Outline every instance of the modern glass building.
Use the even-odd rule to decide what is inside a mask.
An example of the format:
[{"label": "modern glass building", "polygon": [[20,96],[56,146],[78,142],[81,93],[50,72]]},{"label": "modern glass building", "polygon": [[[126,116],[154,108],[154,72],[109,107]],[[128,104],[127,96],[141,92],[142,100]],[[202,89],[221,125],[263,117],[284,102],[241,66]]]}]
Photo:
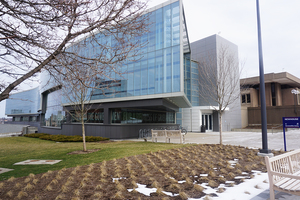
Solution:
[{"label": "modern glass building", "polygon": [[[135,60],[127,59],[120,67],[122,76],[109,70],[110,78],[100,77],[101,88],[92,92],[89,110],[86,117],[86,134],[114,138],[128,138],[139,137],[139,130],[148,130],[154,128],[174,128],[182,124],[182,109],[200,105],[200,101],[197,88],[198,82],[198,68],[197,62],[191,60],[191,51],[183,8],[182,0],[170,0],[149,10],[145,13],[149,22],[149,31],[135,40],[144,44],[136,51],[140,52]],[[43,71],[41,75],[41,84],[39,88],[34,89],[36,99],[32,99],[33,104],[30,110],[40,117],[36,124],[41,132],[54,134],[81,135],[80,125],[75,118],[71,118],[69,113],[75,112],[72,104],[64,98],[60,86],[53,81],[47,72]],[[87,37],[67,49],[72,52],[83,44],[79,51],[83,55],[93,57],[99,50]],[[14,107],[14,94],[7,102],[6,114],[15,118],[29,112],[20,107]],[[98,43],[114,45],[116,41],[109,35],[100,32],[94,36]],[[14,108],[18,113],[12,112]]]},{"label": "modern glass building", "polygon": [[5,114],[9,116],[13,116],[13,122],[26,122],[24,123],[32,122],[36,122],[40,121],[39,116],[40,99],[39,88],[37,87],[29,90],[16,93],[10,96],[10,98],[6,100],[6,103]]}]

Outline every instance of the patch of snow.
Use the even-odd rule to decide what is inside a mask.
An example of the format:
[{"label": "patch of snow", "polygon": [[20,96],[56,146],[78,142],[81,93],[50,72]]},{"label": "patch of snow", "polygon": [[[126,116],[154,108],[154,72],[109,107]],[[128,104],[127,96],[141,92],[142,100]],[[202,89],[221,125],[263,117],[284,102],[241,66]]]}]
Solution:
[{"label": "patch of snow", "polygon": [[122,177],[118,178],[112,178],[112,181],[115,182],[116,180],[125,179],[127,178],[125,177]]},{"label": "patch of snow", "polygon": [[[147,196],[150,196],[151,193],[154,193],[158,190],[155,188],[147,188],[146,185],[140,184],[137,183],[137,187],[138,186],[135,190],[138,192]],[[176,194],[169,192],[167,192],[163,191],[163,193],[167,195],[172,197],[177,196],[180,194]],[[128,192],[132,192],[134,190],[132,189],[127,189]]]},{"label": "patch of snow", "polygon": [[200,174],[201,177],[207,177],[209,175],[207,174]]},{"label": "patch of snow", "polygon": [[183,180],[182,181],[178,181],[178,183],[183,183],[187,181]]},{"label": "patch of snow", "polygon": [[[263,181],[268,180],[268,174],[266,173],[262,173],[258,171],[257,171],[253,174],[257,176],[251,179],[246,179],[245,182],[239,184],[234,186],[235,187],[226,187],[225,184],[221,184],[220,183],[219,188],[225,188],[225,191],[222,193],[217,193],[217,190],[210,187],[209,187],[207,183],[202,183],[201,186],[205,188],[203,191],[206,194],[210,194],[214,193],[218,196],[209,197],[209,199],[214,200],[247,200],[251,199],[266,190],[269,189],[269,184]],[[197,198],[189,198],[189,200],[203,200],[208,198],[204,196],[205,197]],[[234,184],[234,181],[226,181],[226,183],[233,182]]]},{"label": "patch of snow", "polygon": [[236,182],[234,181],[226,181],[225,183],[227,184],[234,183]]},{"label": "patch of snow", "polygon": [[239,161],[235,160],[231,160],[227,162],[232,165],[234,164],[234,165]]},{"label": "patch of snow", "polygon": [[208,187],[208,183],[203,183],[200,185],[204,188],[203,192],[207,194],[216,193],[217,190],[212,188],[209,186]]},{"label": "patch of snow", "polygon": [[242,176],[237,176],[233,179],[241,179],[246,178],[248,177]]},{"label": "patch of snow", "polygon": [[[150,196],[150,193],[152,193],[156,192],[157,189],[155,188],[146,188],[146,185],[140,184],[137,183],[138,188],[135,189],[137,191],[140,193],[141,193],[147,196]],[[127,189],[128,191],[129,192],[130,192],[134,189]]]},{"label": "patch of snow", "polygon": [[163,191],[163,193],[169,196],[174,197],[180,195],[178,194],[174,194],[170,192],[167,192]]}]

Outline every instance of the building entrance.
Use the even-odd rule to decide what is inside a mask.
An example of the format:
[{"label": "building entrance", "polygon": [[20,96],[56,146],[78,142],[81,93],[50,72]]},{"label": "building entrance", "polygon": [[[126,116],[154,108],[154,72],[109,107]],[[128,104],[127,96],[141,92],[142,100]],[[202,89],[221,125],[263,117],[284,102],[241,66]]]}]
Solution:
[{"label": "building entrance", "polygon": [[213,121],[212,114],[202,114],[202,125],[205,125],[207,131],[212,131],[213,123]]}]

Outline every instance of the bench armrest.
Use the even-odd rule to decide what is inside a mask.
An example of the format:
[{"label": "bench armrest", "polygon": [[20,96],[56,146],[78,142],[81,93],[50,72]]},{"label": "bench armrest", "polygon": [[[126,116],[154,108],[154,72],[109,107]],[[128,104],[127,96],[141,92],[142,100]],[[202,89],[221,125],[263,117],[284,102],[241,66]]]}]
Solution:
[{"label": "bench armrest", "polygon": [[270,172],[267,173],[270,173],[273,177],[273,175],[289,178],[296,179],[300,180],[300,176],[296,175],[281,173],[273,171]]}]

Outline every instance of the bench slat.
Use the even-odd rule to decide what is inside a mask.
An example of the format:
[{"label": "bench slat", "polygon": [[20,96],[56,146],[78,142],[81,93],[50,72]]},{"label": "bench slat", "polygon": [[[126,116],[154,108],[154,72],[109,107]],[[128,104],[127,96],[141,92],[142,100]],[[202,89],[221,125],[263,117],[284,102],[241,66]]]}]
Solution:
[{"label": "bench slat", "polygon": [[292,191],[296,190],[297,188],[296,186],[300,184],[300,180],[298,180],[287,178],[285,183],[281,184],[282,185],[274,184],[280,188],[287,190]]}]

